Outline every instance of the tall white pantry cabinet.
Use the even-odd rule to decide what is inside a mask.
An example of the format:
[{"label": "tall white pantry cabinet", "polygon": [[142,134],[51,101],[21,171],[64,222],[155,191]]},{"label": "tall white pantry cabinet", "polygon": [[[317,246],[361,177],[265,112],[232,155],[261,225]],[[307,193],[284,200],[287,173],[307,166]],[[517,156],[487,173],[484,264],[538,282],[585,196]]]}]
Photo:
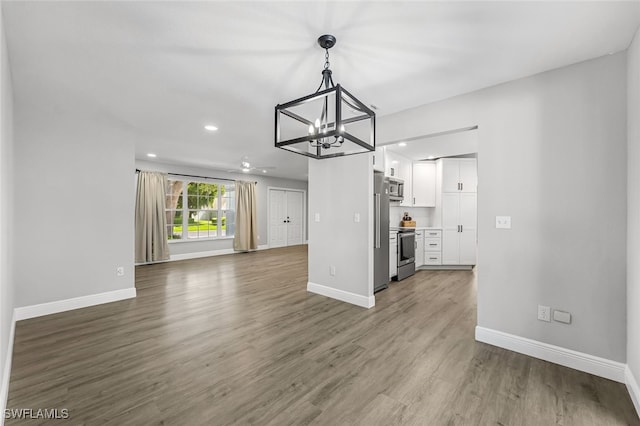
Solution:
[{"label": "tall white pantry cabinet", "polygon": [[477,164],[476,159],[462,158],[464,159],[441,159],[436,162],[436,216],[440,218],[442,229],[442,265],[476,265],[477,229]]}]

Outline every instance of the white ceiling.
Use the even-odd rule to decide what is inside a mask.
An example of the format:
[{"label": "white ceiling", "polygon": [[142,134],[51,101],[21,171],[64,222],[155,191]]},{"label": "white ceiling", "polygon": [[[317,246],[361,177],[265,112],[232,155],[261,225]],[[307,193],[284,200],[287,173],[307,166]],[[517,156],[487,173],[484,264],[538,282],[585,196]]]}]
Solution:
[{"label": "white ceiling", "polygon": [[413,161],[428,160],[446,157],[474,154],[478,153],[478,133],[476,128],[441,134],[432,135],[425,137],[419,137],[415,139],[386,145],[386,149],[401,155]]},{"label": "white ceiling", "polygon": [[[136,133],[136,157],[146,159],[146,152],[156,152],[158,161],[225,169],[238,166],[242,155],[248,155],[254,164],[277,166],[270,175],[306,179],[307,158],[273,147],[273,106],[315,91],[319,83],[324,54],[315,41],[323,33],[335,34],[339,42],[330,52],[334,79],[363,101],[378,106],[379,116],[558,67],[626,49],[640,21],[640,2],[188,2],[2,2],[16,103],[25,106],[47,103],[66,115],[89,109],[103,112]],[[214,134],[202,130],[205,123],[213,123],[221,129]]]}]

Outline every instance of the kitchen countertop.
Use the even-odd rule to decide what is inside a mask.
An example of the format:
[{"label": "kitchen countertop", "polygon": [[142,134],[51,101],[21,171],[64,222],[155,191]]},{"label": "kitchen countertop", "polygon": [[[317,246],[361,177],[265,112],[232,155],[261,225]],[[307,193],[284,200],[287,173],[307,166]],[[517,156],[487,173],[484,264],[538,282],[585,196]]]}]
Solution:
[{"label": "kitchen countertop", "polygon": [[388,229],[390,229],[390,231],[407,230],[407,229],[412,230],[410,229],[417,230],[440,230],[443,228],[439,227],[423,227],[419,226],[415,227],[396,227],[392,226]]}]

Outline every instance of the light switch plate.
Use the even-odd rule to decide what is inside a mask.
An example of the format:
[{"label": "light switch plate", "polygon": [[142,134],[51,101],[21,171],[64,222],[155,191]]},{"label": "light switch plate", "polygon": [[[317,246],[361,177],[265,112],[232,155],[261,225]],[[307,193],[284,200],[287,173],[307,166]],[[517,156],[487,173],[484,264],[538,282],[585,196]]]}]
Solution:
[{"label": "light switch plate", "polygon": [[354,213],[354,217],[353,219],[355,223],[359,223],[360,221],[360,214],[358,213]]},{"label": "light switch plate", "polygon": [[511,216],[496,216],[496,228],[501,229],[511,229]]},{"label": "light switch plate", "polygon": [[320,213],[315,213],[314,218],[315,222],[320,222]]}]

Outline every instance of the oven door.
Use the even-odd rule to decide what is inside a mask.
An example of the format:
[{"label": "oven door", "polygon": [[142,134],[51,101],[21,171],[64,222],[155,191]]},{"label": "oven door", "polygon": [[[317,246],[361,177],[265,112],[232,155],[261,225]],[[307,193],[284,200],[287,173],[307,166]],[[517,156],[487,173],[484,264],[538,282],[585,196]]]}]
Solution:
[{"label": "oven door", "polygon": [[402,266],[411,263],[415,262],[415,232],[399,232],[398,235],[398,266]]}]

